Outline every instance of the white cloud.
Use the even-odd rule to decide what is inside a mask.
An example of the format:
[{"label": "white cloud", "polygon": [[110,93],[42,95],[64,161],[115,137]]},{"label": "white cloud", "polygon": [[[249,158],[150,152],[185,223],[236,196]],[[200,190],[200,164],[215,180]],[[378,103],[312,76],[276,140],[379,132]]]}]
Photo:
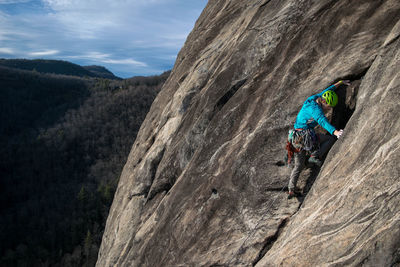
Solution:
[{"label": "white cloud", "polygon": [[83,59],[93,61],[99,61],[110,58],[111,56],[112,55],[108,54],[97,52],[88,52],[84,54],[78,54],[70,56],[66,56],[65,58],[74,59]]},{"label": "white cloud", "polygon": [[207,0],[198,0],[192,1],[180,0],[31,0],[0,0],[0,4],[29,2],[33,4],[24,4],[11,9],[0,9],[0,51],[4,56],[17,57],[45,57],[69,60],[82,65],[104,65],[120,71],[141,74],[154,74],[154,71],[168,69],[173,65],[174,57],[182,46],[198,15],[200,6],[205,5]]},{"label": "white cloud", "polygon": [[7,40],[15,40],[32,39],[36,37],[37,37],[37,35],[23,31],[16,27],[13,29],[11,25],[9,28],[10,29],[4,28],[0,28],[0,40],[6,41]]},{"label": "white cloud", "polygon": [[139,67],[147,67],[148,65],[146,63],[137,61],[133,59],[121,59],[117,60],[113,59],[106,59],[101,62],[110,64],[125,65],[131,65]]},{"label": "white cloud", "polygon": [[118,33],[121,34],[126,34],[131,38],[136,39],[142,37],[140,35],[153,33],[152,35],[155,39],[160,33],[171,32],[180,36],[180,39],[184,39],[189,31],[182,25],[186,25],[185,20],[185,14],[180,14],[179,10],[174,10],[174,5],[178,5],[176,0],[169,0],[170,4],[165,0],[71,0],[41,0],[44,5],[48,8],[49,16],[63,27],[68,35],[78,36],[82,39],[98,39],[106,35]]},{"label": "white cloud", "polygon": [[4,48],[0,47],[0,54],[7,54],[11,55],[15,54],[15,52],[12,48],[2,47]]},{"label": "white cloud", "polygon": [[0,4],[11,4],[26,3],[31,1],[33,0],[0,0]]},{"label": "white cloud", "polygon": [[126,5],[114,6],[113,1],[107,0],[87,0],[83,1],[79,0],[41,0],[48,9],[48,18],[59,26],[67,37],[78,38],[84,40],[93,40],[98,39],[106,33],[109,33],[120,29],[123,24],[121,21],[121,13],[130,9],[130,5]]},{"label": "white cloud", "polygon": [[6,13],[0,10],[0,41],[8,41],[12,42],[15,41],[21,43],[25,43],[26,44],[25,40],[31,40],[35,39],[39,36],[33,32],[35,31],[32,28],[27,31],[27,27],[34,25],[38,21],[36,17],[32,19],[28,19],[29,16],[14,16]]},{"label": "white cloud", "polygon": [[135,60],[131,58],[117,59],[110,54],[108,54],[97,52],[89,52],[85,54],[71,56],[67,56],[66,58],[73,59],[78,59],[82,60],[83,59],[94,62],[97,64],[102,63],[106,64],[123,65],[129,65],[139,67],[146,67],[149,65],[145,63]]},{"label": "white cloud", "polygon": [[79,0],[42,0],[43,3],[52,9],[57,11],[74,10],[87,10],[91,9],[100,10],[110,10],[110,8],[117,9],[121,10],[127,7],[137,8],[146,6],[159,4],[167,0],[133,0],[135,1],[129,0],[87,0],[83,1]]},{"label": "white cloud", "polygon": [[85,58],[99,60],[106,59],[110,57],[112,55],[103,53],[97,52],[90,52],[84,56]]},{"label": "white cloud", "polygon": [[35,57],[40,56],[49,56],[54,55],[59,53],[59,51],[57,50],[48,50],[44,51],[32,52],[28,53],[30,57],[31,56]]}]

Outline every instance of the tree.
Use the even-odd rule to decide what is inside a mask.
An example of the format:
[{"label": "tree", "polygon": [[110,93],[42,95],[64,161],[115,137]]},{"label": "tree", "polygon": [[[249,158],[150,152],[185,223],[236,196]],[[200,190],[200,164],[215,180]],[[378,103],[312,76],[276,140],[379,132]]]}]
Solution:
[{"label": "tree", "polygon": [[92,239],[92,235],[90,231],[88,229],[84,242],[84,252],[86,259],[86,261],[89,261],[90,254],[93,240]]}]

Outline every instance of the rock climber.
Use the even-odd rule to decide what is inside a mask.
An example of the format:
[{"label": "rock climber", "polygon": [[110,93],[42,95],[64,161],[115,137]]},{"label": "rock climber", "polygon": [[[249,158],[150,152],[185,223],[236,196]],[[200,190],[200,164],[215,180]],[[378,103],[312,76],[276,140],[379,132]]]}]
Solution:
[{"label": "rock climber", "polygon": [[[294,155],[294,167],[291,173],[288,188],[289,198],[290,198],[300,195],[296,188],[297,181],[301,171],[304,167],[307,154],[310,155],[308,162],[321,167],[322,163],[321,160],[333,144],[335,140],[334,135],[338,138],[342,135],[343,131],[342,129],[338,130],[330,124],[324,113],[335,107],[338,102],[338,97],[335,91],[340,85],[351,85],[349,80],[342,81],[342,80],[325,89],[321,93],[311,96],[306,100],[297,116],[296,121],[294,125],[294,129],[289,131],[289,135],[287,144],[288,156],[288,162]],[[319,134],[315,133],[314,128],[319,124],[331,135]]]}]

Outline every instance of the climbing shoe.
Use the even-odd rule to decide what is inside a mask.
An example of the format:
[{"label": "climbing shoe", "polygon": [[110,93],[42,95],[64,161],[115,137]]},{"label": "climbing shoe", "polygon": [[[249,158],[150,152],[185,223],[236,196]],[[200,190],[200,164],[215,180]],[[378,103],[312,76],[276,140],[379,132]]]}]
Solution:
[{"label": "climbing shoe", "polygon": [[308,162],[318,166],[319,167],[323,166],[322,165],[322,162],[319,158],[311,156],[308,160]]},{"label": "climbing shoe", "polygon": [[293,191],[289,191],[288,194],[288,199],[290,199],[294,197],[296,197],[296,193]]},{"label": "climbing shoe", "polygon": [[288,199],[290,199],[294,197],[301,197],[302,195],[303,194],[299,191],[295,190],[296,191],[289,191],[288,194]]}]

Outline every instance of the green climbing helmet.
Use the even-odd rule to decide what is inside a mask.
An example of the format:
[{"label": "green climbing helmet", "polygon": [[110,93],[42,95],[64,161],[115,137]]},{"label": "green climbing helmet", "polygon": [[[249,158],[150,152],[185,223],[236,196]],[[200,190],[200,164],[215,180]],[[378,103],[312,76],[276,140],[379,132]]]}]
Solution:
[{"label": "green climbing helmet", "polygon": [[334,107],[336,106],[338,102],[338,97],[337,95],[334,91],[330,90],[329,90],[324,93],[323,92],[322,98],[325,99],[325,100],[329,106]]}]

